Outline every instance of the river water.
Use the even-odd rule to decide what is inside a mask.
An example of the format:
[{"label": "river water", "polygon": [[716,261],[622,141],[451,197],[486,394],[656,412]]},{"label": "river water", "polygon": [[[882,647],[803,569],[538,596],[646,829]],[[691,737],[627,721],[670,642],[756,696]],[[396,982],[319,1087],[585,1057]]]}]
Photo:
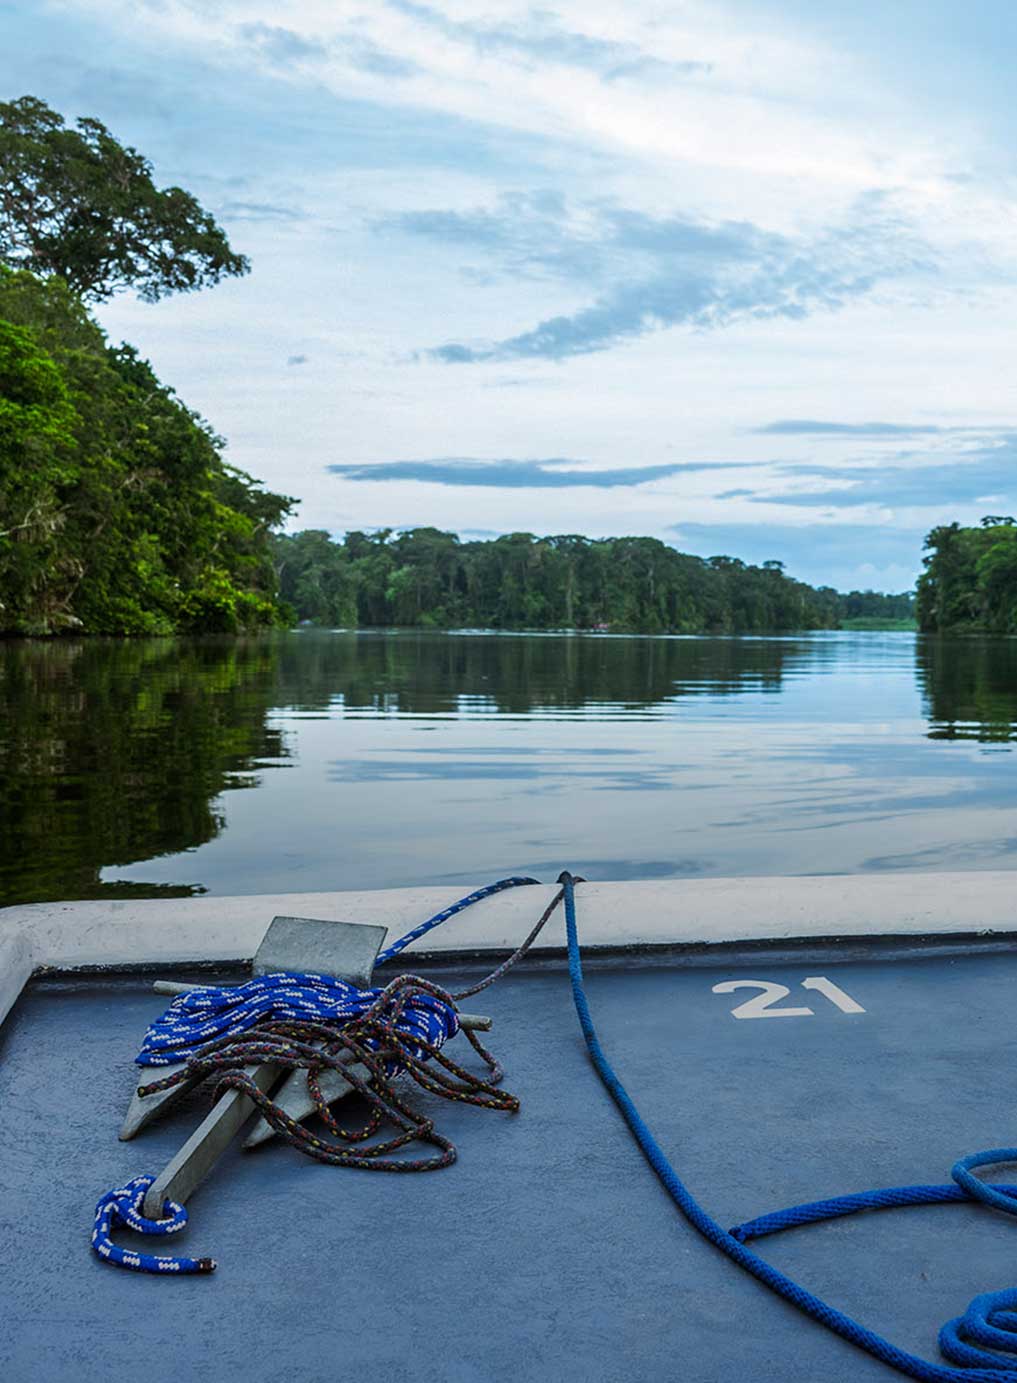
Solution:
[{"label": "river water", "polygon": [[927,639],[906,633],[825,633],[764,638],[697,638],[300,630],[248,639],[13,641],[0,645],[0,902],[167,894],[283,892],[440,883],[456,886],[523,871],[551,880],[565,865],[595,879],[1017,867],[1017,639]]}]

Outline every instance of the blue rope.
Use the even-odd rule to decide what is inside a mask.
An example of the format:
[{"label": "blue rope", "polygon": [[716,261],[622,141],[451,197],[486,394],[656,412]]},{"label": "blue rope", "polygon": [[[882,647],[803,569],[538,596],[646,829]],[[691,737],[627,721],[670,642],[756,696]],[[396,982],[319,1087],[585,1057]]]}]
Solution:
[{"label": "blue rope", "polygon": [[183,1205],[167,1198],[163,1207],[168,1217],[158,1220],[149,1219],[141,1213],[145,1195],[156,1179],[151,1175],[142,1175],[107,1193],[97,1204],[91,1240],[93,1249],[102,1260],[130,1270],[160,1274],[191,1274],[212,1272],[216,1266],[214,1260],[207,1258],[198,1259],[182,1256],[166,1256],[136,1252],[119,1247],[112,1241],[111,1231],[121,1225],[134,1231],[148,1235],[169,1235],[180,1231],[187,1225],[188,1215]]},{"label": "blue rope", "polygon": [[[147,1031],[135,1063],[147,1066],[165,1066],[185,1061],[208,1043],[229,1037],[267,1020],[315,1020],[334,1023],[337,1029],[362,1016],[381,994],[381,988],[362,989],[336,977],[307,973],[274,972],[234,986],[197,985],[177,998]],[[431,996],[415,994],[405,1006],[399,1030],[403,1036],[419,1036],[433,1045],[439,1045],[459,1031],[454,1010]],[[477,902],[509,888],[539,884],[534,878],[513,876],[477,889],[417,926],[379,954],[376,965],[391,960],[415,940]]]},{"label": "blue rope", "polygon": [[539,880],[526,876],[514,876],[505,878],[483,887],[467,895],[407,933],[401,938],[379,954],[376,964],[381,965],[393,958],[412,942],[475,903],[509,888],[524,886],[539,885]]},{"label": "blue rope", "polygon": [[[233,986],[198,986],[177,997],[147,1031],[135,1063],[144,1066],[176,1065],[194,1056],[210,1043],[228,1039],[266,1021],[318,1021],[334,1026],[337,1032],[361,1017],[378,1001],[382,988],[364,988],[332,976],[309,973],[276,972]],[[456,1009],[430,994],[414,994],[400,1001],[402,1009],[395,1029],[401,1036],[439,1047],[460,1030]],[[413,1048],[419,1059],[425,1055],[423,1046]]]},{"label": "blue rope", "polygon": [[743,1240],[791,1227],[870,1208],[976,1199],[1012,1214],[1017,1212],[1017,1188],[985,1185],[971,1173],[972,1167],[1017,1160],[1017,1149],[997,1149],[963,1158],[953,1169],[956,1186],[892,1188],[795,1207],[726,1231],[707,1212],[681,1180],[611,1066],[598,1039],[585,991],[575,913],[574,879],[566,872],[558,879],[563,889],[572,993],[582,1032],[597,1073],[618,1107],[648,1162],[681,1213],[704,1238],[770,1289],[843,1338],[906,1375],[930,1383],[1017,1383],[1017,1370],[988,1349],[1017,1353],[1017,1289],[983,1294],[973,1300],[964,1316],[948,1322],[939,1333],[942,1353],[960,1369],[932,1363],[899,1348],[814,1295],[746,1247]]}]

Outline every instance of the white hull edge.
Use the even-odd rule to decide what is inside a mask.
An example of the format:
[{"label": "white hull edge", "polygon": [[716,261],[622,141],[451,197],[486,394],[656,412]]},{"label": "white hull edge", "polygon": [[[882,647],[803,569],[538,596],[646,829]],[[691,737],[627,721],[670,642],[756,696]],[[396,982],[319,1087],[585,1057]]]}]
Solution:
[{"label": "white hull edge", "polygon": [[[932,935],[987,935],[1017,931],[1017,871],[977,871],[788,877],[778,876],[583,883],[580,890],[584,947],[643,946]],[[0,910],[0,1022],[5,1017],[31,974],[46,967],[67,971],[95,966],[180,965],[251,958],[276,913],[385,925],[391,941],[485,880],[470,885],[339,892],[138,900],[97,900],[17,905]],[[432,953],[515,948],[554,892],[554,884],[512,889],[478,903],[428,935],[417,946]],[[564,947],[563,921],[559,911],[541,937],[538,950]]]}]

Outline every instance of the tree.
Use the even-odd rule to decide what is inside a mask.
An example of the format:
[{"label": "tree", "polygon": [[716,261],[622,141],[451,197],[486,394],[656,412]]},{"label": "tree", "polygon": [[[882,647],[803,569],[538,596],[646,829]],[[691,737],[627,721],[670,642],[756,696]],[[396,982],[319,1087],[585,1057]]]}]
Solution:
[{"label": "tree", "polygon": [[249,271],[248,259],[232,250],[225,233],[192,195],[177,187],[157,188],[152,179],[152,166],[136,149],[121,144],[98,119],[80,118],[74,130],[42,100],[29,96],[0,105],[0,263],[42,275],[59,274],[76,294],[95,302],[105,301],[120,289],[134,287],[142,300],[153,302],[173,292],[191,291]]},{"label": "tree", "polygon": [[934,529],[926,540],[925,569],[918,581],[918,618],[922,629],[931,632],[951,630],[1017,633],[1017,526],[1007,516],[988,516],[979,527],[962,527],[956,523]]},{"label": "tree", "polygon": [[272,494],[223,462],[217,436],[164,385],[131,347],[112,348],[61,278],[42,279],[0,267],[0,633],[48,634],[72,629],[100,633],[162,634],[182,630],[232,631],[281,622],[286,615],[277,602],[269,533],[293,507],[289,497]]}]

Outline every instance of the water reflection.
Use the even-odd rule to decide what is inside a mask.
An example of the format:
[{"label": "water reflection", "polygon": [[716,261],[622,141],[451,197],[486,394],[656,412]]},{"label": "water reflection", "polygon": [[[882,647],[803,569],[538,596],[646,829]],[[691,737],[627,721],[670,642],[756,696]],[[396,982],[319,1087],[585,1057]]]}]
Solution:
[{"label": "water reflection", "polygon": [[918,640],[916,650],[918,678],[924,694],[931,738],[947,740],[970,739],[985,743],[1007,743],[1017,740],[1017,638],[950,640],[930,637]]},{"label": "water reflection", "polygon": [[283,642],[280,652],[278,689],[282,703],[304,711],[324,711],[338,701],[350,712],[420,716],[473,715],[526,716],[559,712],[653,711],[681,696],[721,696],[745,690],[779,691],[786,665],[823,657],[823,643],[791,639],[687,639],[417,633],[337,633],[327,636],[307,631]]},{"label": "water reflection", "polygon": [[190,850],[214,838],[225,826],[219,799],[225,789],[255,785],[258,763],[286,755],[282,734],[266,721],[274,693],[277,650],[271,641],[15,641],[0,646],[0,899],[6,902],[101,896],[147,896],[195,892],[196,885],[144,881],[100,883],[100,868]]},{"label": "water reflection", "polygon": [[300,631],[248,640],[12,642],[0,646],[0,901],[134,894],[285,891],[471,880],[504,871],[555,872],[566,863],[593,877],[666,877],[693,874],[840,872],[876,868],[1009,867],[1014,860],[1012,744],[1017,738],[1017,640],[918,640],[902,634],[690,639]]}]

